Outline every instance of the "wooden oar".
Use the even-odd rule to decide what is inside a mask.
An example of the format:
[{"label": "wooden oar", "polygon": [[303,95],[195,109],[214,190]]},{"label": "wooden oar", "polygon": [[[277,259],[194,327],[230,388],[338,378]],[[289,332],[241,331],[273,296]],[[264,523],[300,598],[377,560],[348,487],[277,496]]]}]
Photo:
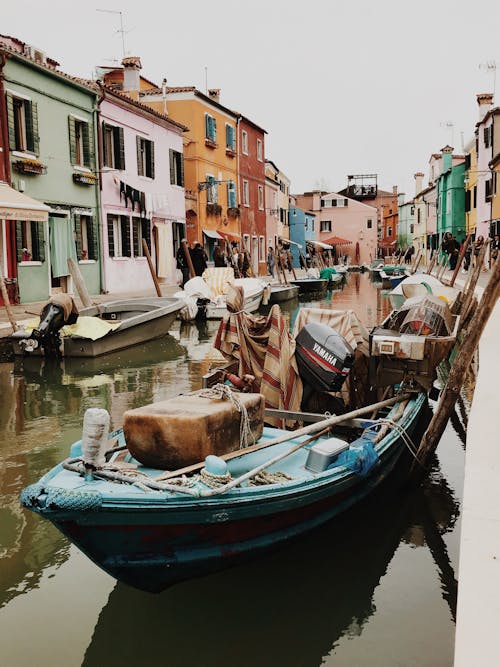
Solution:
[{"label": "wooden oar", "polygon": [[[409,399],[411,395],[407,393],[367,406],[366,406],[341,415],[335,415],[293,431],[288,431],[284,434],[266,442],[220,456],[225,461],[240,457],[248,453],[254,452],[274,445],[279,444],[303,435],[308,435],[343,422],[353,418],[367,414],[385,407],[391,406],[396,403]],[[156,481],[160,481],[197,471],[204,467],[205,462],[201,462],[173,471],[168,471],[155,478]],[[302,447],[306,443],[300,443]]]}]

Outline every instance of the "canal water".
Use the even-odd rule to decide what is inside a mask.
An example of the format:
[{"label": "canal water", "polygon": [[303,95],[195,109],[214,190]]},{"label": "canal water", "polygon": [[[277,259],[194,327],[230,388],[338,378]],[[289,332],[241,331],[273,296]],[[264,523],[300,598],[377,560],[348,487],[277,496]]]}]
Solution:
[{"label": "canal water", "polygon": [[[273,666],[312,667],[317,665],[433,667],[453,665],[456,589],[466,422],[470,397],[465,393],[443,437],[429,477],[419,489],[389,488],[354,510],[274,552],[228,570],[177,585],[157,596],[139,592],[115,581],[86,558],[48,522],[19,507],[19,492],[68,455],[70,443],[80,438],[83,413],[88,407],[103,407],[110,411],[113,429],[120,426],[124,410],[200,388],[202,375],[219,358],[211,344],[219,323],[187,324],[176,322],[168,338],[96,360],[67,360],[49,368],[30,358],[19,364],[0,364],[0,630],[1,664],[7,667],[103,667],[130,665],[207,666]],[[352,273],[343,289],[330,293],[321,307],[352,308],[369,327],[376,324],[391,310],[388,297],[364,274]],[[300,304],[292,303],[285,309],[293,319]]]}]

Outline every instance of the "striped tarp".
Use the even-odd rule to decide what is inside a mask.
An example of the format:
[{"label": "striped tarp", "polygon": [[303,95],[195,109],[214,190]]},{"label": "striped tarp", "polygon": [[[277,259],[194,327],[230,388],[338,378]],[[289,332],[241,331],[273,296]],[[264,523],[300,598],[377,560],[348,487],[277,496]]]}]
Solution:
[{"label": "striped tarp", "polygon": [[230,267],[209,267],[203,272],[202,277],[209,287],[212,298],[214,300],[219,296],[225,294],[228,283],[232,283],[234,280],[234,270]]},{"label": "striped tarp", "polygon": [[[238,375],[242,377],[247,374],[253,375],[255,379],[252,389],[263,394],[265,398],[265,406],[269,408],[299,411],[302,397],[302,385],[295,358],[295,341],[290,335],[286,322],[278,305],[274,305],[267,316],[252,316],[242,311],[243,303],[243,291],[241,287],[232,285],[228,288],[227,307],[231,314],[221,321],[215,340],[214,345],[229,361],[238,361]],[[265,419],[270,423],[283,427],[281,420]],[[286,424],[292,426],[292,421]]]}]

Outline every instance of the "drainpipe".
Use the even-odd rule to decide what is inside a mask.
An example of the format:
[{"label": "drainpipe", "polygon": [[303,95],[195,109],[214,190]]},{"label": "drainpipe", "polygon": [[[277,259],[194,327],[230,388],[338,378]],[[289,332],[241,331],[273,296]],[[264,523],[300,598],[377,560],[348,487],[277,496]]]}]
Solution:
[{"label": "drainpipe", "polygon": [[99,185],[97,197],[98,205],[98,220],[101,220],[99,239],[100,269],[100,279],[101,289],[103,293],[107,293],[107,283],[106,266],[104,256],[104,244],[103,240],[104,232],[104,222],[103,218],[104,212],[102,208],[102,159],[103,151],[102,140],[100,106],[105,98],[105,91],[101,81],[96,81],[101,92],[97,99],[94,109],[96,117],[97,150],[96,163],[99,181]]},{"label": "drainpipe", "polygon": [[[8,123],[5,100],[4,69],[6,61],[6,54],[0,51],[0,124],[2,131],[2,135],[3,153],[2,157],[4,165],[5,177],[6,182],[11,186],[11,170],[9,154],[9,146]],[[7,254],[7,276],[17,278],[16,248],[15,247],[15,222],[11,220],[5,220],[6,232],[6,246],[9,251]]]}]

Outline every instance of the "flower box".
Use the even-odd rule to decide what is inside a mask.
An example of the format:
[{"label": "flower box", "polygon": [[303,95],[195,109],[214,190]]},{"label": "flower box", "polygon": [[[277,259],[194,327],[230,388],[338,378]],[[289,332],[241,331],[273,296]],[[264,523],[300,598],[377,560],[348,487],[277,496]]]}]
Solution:
[{"label": "flower box", "polygon": [[213,215],[220,216],[222,212],[222,208],[221,205],[214,203],[209,203],[206,205],[206,209],[207,215]]},{"label": "flower box", "polygon": [[226,147],[226,151],[225,151],[227,156],[231,157],[235,157],[236,156],[236,152],[233,148],[229,147]]},{"label": "flower box", "polygon": [[26,158],[27,159],[19,159],[13,162],[13,167],[16,171],[20,173],[31,174],[42,174],[46,173],[47,169],[45,165],[41,162],[39,160]]},{"label": "flower box", "polygon": [[207,147],[214,148],[214,149],[217,148],[218,144],[214,141],[212,139],[206,138],[205,139],[205,144]]},{"label": "flower box", "polygon": [[230,218],[236,218],[240,217],[241,213],[240,209],[237,207],[231,207],[227,209],[227,216]]},{"label": "flower box", "polygon": [[98,179],[97,175],[91,173],[79,172],[75,172],[72,176],[75,183],[86,185],[94,185],[97,183]]}]

